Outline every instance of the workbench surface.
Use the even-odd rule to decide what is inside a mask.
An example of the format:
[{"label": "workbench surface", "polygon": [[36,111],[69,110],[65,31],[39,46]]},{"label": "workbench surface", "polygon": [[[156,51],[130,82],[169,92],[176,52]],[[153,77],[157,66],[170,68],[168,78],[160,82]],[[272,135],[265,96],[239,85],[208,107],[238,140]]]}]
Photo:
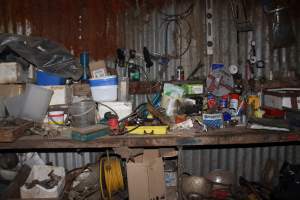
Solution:
[{"label": "workbench surface", "polygon": [[61,136],[53,138],[46,138],[38,135],[28,136],[24,136],[11,143],[0,143],[0,149],[13,149],[17,150],[26,149],[87,149],[102,148],[127,147],[160,147],[191,146],[214,145],[229,145],[252,144],[282,143],[289,142],[300,142],[300,133],[292,132],[286,133],[288,132],[263,131],[253,130],[242,128],[226,128],[224,129],[213,130],[206,133],[198,133],[194,130],[184,131],[170,132],[166,135],[154,136],[156,135],[148,135],[140,136],[134,135],[112,136],[105,136],[89,142],[83,142],[75,141],[65,136]]}]

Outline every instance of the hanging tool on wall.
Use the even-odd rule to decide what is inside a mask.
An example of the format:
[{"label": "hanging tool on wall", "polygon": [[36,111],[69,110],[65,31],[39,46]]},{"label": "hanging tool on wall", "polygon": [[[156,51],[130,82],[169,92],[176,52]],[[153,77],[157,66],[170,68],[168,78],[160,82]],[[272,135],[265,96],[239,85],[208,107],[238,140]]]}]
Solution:
[{"label": "hanging tool on wall", "polygon": [[[154,61],[160,65],[164,66],[168,66],[169,61],[168,57],[164,56],[160,53],[152,52],[149,51],[147,47],[143,47],[143,49],[142,53],[140,53],[133,49],[126,49],[118,48],[116,52],[117,52],[117,55],[115,63],[115,68],[119,67],[123,69],[123,73],[122,73],[124,77],[128,76],[129,77],[131,81],[140,81],[141,77],[140,74],[142,71],[147,78],[145,79],[148,79],[148,73],[150,73],[150,68],[154,65]],[[137,61],[141,61],[145,63],[145,66],[147,70],[144,69],[144,66],[140,65]]]},{"label": "hanging tool on wall", "polygon": [[255,87],[255,79],[254,81],[255,75],[255,65],[257,60],[256,53],[256,45],[255,41],[251,41],[250,45],[250,49],[249,56],[246,62],[245,67],[245,79],[247,80],[246,85],[247,90],[252,91],[254,91]]},{"label": "hanging tool on wall", "polygon": [[123,49],[119,48],[116,50],[117,56],[115,63],[115,68],[119,67],[123,69],[122,72],[122,74],[125,78],[127,75],[126,76],[127,70],[125,68],[125,60],[126,58],[125,54],[125,50]]},{"label": "hanging tool on wall", "polygon": [[148,69],[148,74],[150,71],[150,67],[154,66],[153,65],[153,63],[150,56],[150,53],[146,47],[144,47],[143,50],[144,62],[145,60],[147,71]]},{"label": "hanging tool on wall", "polygon": [[246,7],[247,7],[246,2],[245,0],[230,0],[230,4],[232,12],[232,16],[234,21],[237,33],[236,37],[237,43],[237,50],[238,64],[241,65],[242,63],[242,61],[240,59],[240,33],[246,33],[255,31],[255,28],[253,24],[248,18],[247,10]]},{"label": "hanging tool on wall", "polygon": [[140,66],[138,66],[135,62],[136,55],[136,51],[131,49],[130,51],[129,49],[129,58],[127,63],[128,69],[128,76],[130,81],[140,81]]}]

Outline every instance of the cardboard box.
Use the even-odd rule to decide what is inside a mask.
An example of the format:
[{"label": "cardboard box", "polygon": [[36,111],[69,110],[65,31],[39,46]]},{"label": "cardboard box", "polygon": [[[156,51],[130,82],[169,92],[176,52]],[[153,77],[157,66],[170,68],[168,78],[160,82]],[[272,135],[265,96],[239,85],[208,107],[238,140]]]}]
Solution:
[{"label": "cardboard box", "polygon": [[[132,113],[132,102],[125,102],[117,101],[114,101],[110,102],[104,102],[102,103],[112,108],[118,115],[120,120],[126,117],[130,114]],[[104,118],[104,114],[107,112],[113,112],[110,109],[100,104],[98,106],[99,114],[101,119]]]},{"label": "cardboard box", "polygon": [[0,96],[3,97],[10,97],[17,96],[23,93],[25,90],[26,85],[24,84],[0,84]]},{"label": "cardboard box", "polygon": [[0,82],[1,84],[12,83],[25,83],[28,76],[28,72],[25,72],[21,65],[15,62],[6,62],[4,63],[0,63]]},{"label": "cardboard box", "polygon": [[284,88],[280,89],[270,89],[266,91],[264,91],[264,106],[267,107],[279,109],[287,108],[300,109],[300,88]]},{"label": "cardboard box", "polygon": [[85,84],[77,83],[75,84],[73,84],[73,96],[85,96],[90,97],[91,95],[91,90],[89,84]]},{"label": "cardboard box", "polygon": [[49,89],[53,91],[54,92],[49,105],[55,105],[68,104],[72,102],[72,90],[71,86],[65,85],[57,85],[53,86],[41,86],[47,89]]},{"label": "cardboard box", "polygon": [[159,150],[144,150],[144,154],[139,156],[135,157],[135,162],[128,162],[126,166],[127,166],[127,176],[128,182],[129,200],[137,200],[166,199],[166,193],[164,173],[164,163],[162,159],[159,154]]},{"label": "cardboard box", "polygon": [[104,60],[100,60],[98,61],[94,61],[89,64],[89,68],[92,76],[92,78],[99,78],[104,77],[108,75],[106,67],[106,64]]}]

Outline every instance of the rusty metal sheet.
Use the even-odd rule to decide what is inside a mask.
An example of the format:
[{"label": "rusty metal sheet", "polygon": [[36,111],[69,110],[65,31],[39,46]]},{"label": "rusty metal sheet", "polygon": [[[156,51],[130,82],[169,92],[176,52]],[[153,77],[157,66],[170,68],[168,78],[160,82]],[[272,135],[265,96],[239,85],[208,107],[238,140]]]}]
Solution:
[{"label": "rusty metal sheet", "polygon": [[82,50],[90,51],[91,59],[103,59],[114,55],[116,49],[122,41],[119,31],[121,30],[118,26],[122,27],[122,22],[123,18],[118,16],[127,7],[123,1],[119,0],[108,1],[104,0],[45,0],[41,1],[27,0],[22,1],[14,0],[1,0],[0,3],[1,18],[0,16],[0,31],[4,32],[38,36],[45,37],[62,44],[68,49],[73,52],[78,56]]}]

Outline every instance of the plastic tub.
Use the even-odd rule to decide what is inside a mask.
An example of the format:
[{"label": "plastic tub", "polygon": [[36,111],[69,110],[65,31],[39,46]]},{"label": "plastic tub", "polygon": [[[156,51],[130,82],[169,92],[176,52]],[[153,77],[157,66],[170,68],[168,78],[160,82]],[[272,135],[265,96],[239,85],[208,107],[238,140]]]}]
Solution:
[{"label": "plastic tub", "polygon": [[71,106],[69,111],[71,116],[71,126],[74,127],[81,128],[88,127],[96,124],[96,107],[95,102],[91,101],[81,101],[83,102],[73,103]]},{"label": "plastic tub", "polygon": [[66,80],[65,78],[49,73],[41,71],[37,71],[36,74],[36,84],[39,85],[64,85]]},{"label": "plastic tub", "polygon": [[26,89],[23,96],[22,97],[21,105],[17,106],[21,106],[20,117],[21,118],[26,120],[30,120],[37,121],[39,122],[43,120],[46,115],[51,98],[53,94],[53,91],[44,88],[36,85],[31,84],[27,84]]},{"label": "plastic tub", "polygon": [[89,79],[89,83],[91,88],[92,96],[95,102],[96,101],[116,101],[117,99],[118,80],[116,76],[108,76],[100,78]]}]

